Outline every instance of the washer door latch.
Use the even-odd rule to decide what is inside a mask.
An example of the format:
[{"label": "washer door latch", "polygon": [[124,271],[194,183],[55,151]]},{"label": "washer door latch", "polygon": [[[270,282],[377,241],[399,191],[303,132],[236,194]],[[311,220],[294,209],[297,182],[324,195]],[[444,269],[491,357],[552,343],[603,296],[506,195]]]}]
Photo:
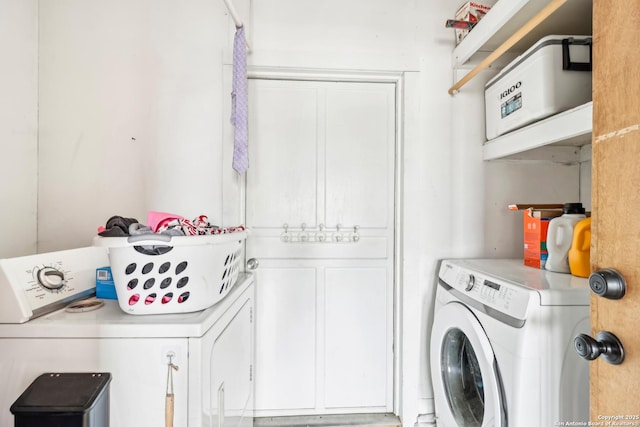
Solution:
[{"label": "washer door latch", "polygon": [[620,364],[624,361],[625,355],[624,347],[619,339],[614,334],[604,331],[599,333],[595,339],[588,335],[584,334],[577,335],[574,339],[574,347],[579,356],[587,360],[594,360],[600,356],[607,362],[615,365]]}]

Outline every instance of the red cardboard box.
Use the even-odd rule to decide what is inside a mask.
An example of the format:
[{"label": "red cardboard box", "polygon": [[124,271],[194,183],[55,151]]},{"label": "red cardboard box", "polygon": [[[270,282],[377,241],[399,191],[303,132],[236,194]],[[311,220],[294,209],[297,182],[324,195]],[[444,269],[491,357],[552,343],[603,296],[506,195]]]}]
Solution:
[{"label": "red cardboard box", "polygon": [[548,254],[546,243],[547,233],[550,219],[560,216],[564,213],[561,208],[557,209],[541,209],[529,208],[524,211],[524,264],[528,266],[543,269],[547,260]]},{"label": "red cardboard box", "polygon": [[[476,23],[481,20],[496,2],[496,0],[484,0],[480,1],[468,1],[462,4],[455,14],[455,19],[465,21]],[[468,34],[470,30],[466,29],[455,29],[456,40],[456,44],[460,43]]]}]

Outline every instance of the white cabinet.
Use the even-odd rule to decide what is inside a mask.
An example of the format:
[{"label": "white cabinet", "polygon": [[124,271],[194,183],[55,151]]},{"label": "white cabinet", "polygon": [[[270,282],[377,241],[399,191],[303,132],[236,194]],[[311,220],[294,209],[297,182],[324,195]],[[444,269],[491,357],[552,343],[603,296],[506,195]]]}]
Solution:
[{"label": "white cabinet", "polygon": [[395,122],[396,86],[391,83],[313,81],[251,79],[250,84],[250,167],[246,176],[246,224],[252,232],[247,244],[247,257],[259,259],[256,317],[256,416],[272,416],[367,412],[391,412],[393,408],[393,335]]}]

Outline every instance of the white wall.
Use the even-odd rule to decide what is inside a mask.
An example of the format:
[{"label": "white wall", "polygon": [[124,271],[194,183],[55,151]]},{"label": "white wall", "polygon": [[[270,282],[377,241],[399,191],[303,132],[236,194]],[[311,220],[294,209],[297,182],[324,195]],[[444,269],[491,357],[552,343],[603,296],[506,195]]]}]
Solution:
[{"label": "white wall", "polygon": [[119,0],[106,2],[97,0],[40,1],[40,111],[39,248],[41,252],[89,245],[97,227],[104,224],[111,215],[134,217],[145,223],[147,210],[157,210],[178,213],[191,218],[206,213],[212,221],[220,221],[222,106],[227,99],[222,90],[222,51],[229,46],[229,20],[222,2],[207,0]]},{"label": "white wall", "polygon": [[37,170],[37,58],[38,54],[37,39],[38,35],[37,0],[0,0],[0,51],[2,55],[2,65],[0,69],[0,136],[0,223],[3,231],[0,240],[0,258],[31,254],[36,251],[37,231],[37,203],[36,192],[38,175]]}]

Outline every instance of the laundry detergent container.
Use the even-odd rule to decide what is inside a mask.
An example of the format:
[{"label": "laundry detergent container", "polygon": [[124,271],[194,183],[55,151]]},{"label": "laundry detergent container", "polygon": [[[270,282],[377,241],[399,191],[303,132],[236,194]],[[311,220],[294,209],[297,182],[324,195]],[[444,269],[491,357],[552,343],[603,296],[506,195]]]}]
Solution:
[{"label": "laundry detergent container", "polygon": [[13,427],[109,427],[109,385],[111,378],[111,373],[45,373],[36,378],[33,382],[14,403],[10,409],[16,419]]},{"label": "laundry detergent container", "polygon": [[544,118],[586,103],[592,100],[592,40],[590,36],[574,36],[551,35],[543,38],[509,64],[495,77],[485,84],[486,140],[493,139],[503,134]]}]

